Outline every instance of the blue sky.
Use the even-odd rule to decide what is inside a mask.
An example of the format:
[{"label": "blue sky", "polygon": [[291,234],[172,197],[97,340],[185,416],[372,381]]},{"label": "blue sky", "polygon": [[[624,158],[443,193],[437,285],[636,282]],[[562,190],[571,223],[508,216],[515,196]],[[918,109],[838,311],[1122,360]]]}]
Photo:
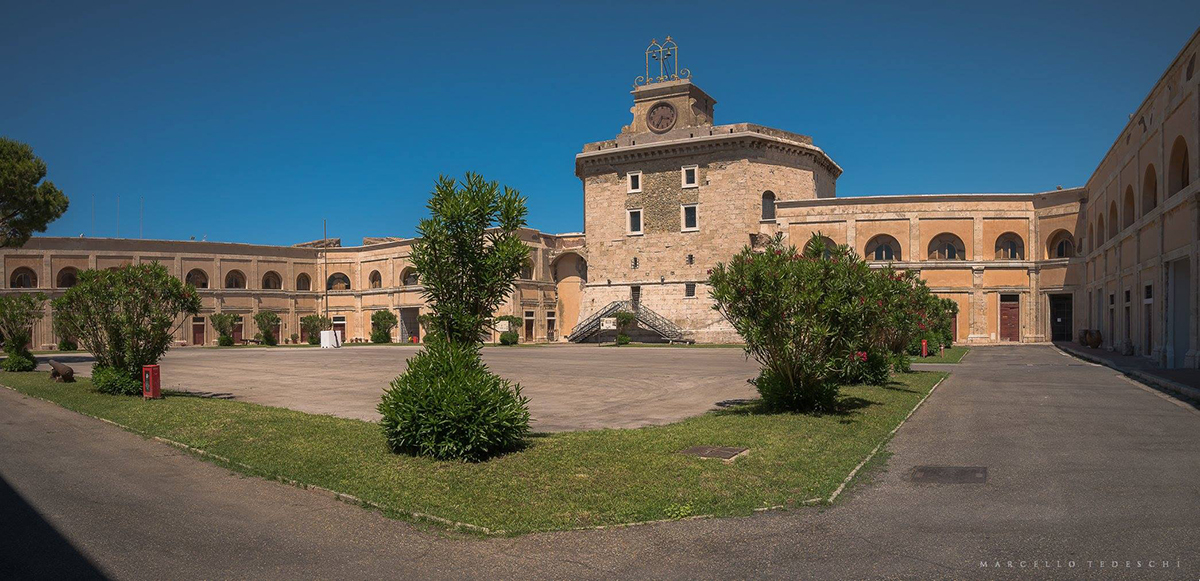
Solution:
[{"label": "blue sky", "polygon": [[811,135],[846,171],[837,183],[839,196],[943,192],[1037,191],[1083,184],[1155,81],[1200,23],[1200,1],[1157,2],[821,3],[429,3],[423,7],[396,2],[5,2],[0,33],[0,135],[30,143],[50,167],[50,178],[71,197],[71,208],[46,234],[116,236],[119,195],[121,236],[138,237],[140,200],[144,199],[144,237],[289,244],[321,237],[321,221],[328,218],[330,235],[356,245],[362,236],[412,236],[435,176],[475,171],[520,190],[529,198],[529,225],[552,233],[580,230],[583,195],[572,162],[582,143],[612,138],[629,119],[631,82],[643,70],[643,49],[651,37],[675,36],[695,82],[717,99],[717,123],[752,122]]}]

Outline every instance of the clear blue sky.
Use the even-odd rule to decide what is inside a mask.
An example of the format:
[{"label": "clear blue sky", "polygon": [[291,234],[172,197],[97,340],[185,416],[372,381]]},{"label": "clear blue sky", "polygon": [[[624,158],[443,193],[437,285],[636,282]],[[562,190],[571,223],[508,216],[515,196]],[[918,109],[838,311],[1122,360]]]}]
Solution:
[{"label": "clear blue sky", "polygon": [[0,134],[29,143],[49,165],[51,179],[71,197],[71,208],[46,234],[115,236],[119,195],[121,236],[138,236],[139,198],[145,198],[145,237],[289,244],[321,237],[321,218],[328,218],[330,235],[356,245],[362,236],[412,236],[435,176],[472,170],[521,190],[529,198],[530,226],[555,233],[582,229],[582,187],[573,174],[573,157],[585,142],[612,138],[629,119],[631,81],[643,68],[643,49],[651,37],[675,36],[694,81],[717,99],[717,123],[752,122],[810,135],[846,170],[837,185],[840,196],[938,192],[1036,191],[1083,184],[1141,100],[1200,22],[1200,2],[1020,2],[872,3],[620,2],[543,4],[432,2],[422,9],[399,2],[24,2],[4,0],[0,23]]}]

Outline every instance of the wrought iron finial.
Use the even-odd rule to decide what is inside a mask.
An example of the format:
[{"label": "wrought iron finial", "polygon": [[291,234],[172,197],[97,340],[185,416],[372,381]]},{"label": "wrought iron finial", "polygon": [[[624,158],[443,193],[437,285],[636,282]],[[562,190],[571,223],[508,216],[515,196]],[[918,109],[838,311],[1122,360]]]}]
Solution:
[{"label": "wrought iron finial", "polygon": [[[656,39],[652,39],[645,52],[645,75],[635,78],[634,87],[660,82],[690,78],[690,71],[685,68],[681,69],[678,65],[678,55],[679,49],[677,43],[668,35],[661,45]],[[658,71],[654,70],[656,65]]]}]

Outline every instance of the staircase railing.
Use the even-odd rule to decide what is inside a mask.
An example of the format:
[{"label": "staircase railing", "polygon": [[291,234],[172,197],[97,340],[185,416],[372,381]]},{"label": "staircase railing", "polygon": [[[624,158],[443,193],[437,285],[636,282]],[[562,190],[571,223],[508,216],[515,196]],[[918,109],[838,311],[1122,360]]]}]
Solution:
[{"label": "staircase railing", "polygon": [[683,331],[674,323],[645,306],[640,304],[635,306],[629,301],[614,301],[581,321],[567,338],[572,342],[581,342],[588,339],[600,331],[601,319],[610,316],[619,311],[626,311],[634,313],[638,321],[651,330],[671,341],[683,340]]}]

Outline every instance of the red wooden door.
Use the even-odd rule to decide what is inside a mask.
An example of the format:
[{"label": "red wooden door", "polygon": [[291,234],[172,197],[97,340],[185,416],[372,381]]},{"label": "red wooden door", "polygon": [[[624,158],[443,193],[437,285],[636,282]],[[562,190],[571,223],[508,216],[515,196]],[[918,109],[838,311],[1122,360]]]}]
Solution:
[{"label": "red wooden door", "polygon": [[1015,301],[1004,301],[1002,300],[1000,304],[1000,339],[1003,341],[1019,341],[1019,325],[1020,321],[1019,312],[1019,302]]},{"label": "red wooden door", "polygon": [[203,345],[204,343],[205,331],[204,322],[194,322],[192,332],[192,345]]},{"label": "red wooden door", "polygon": [[243,333],[243,324],[240,322],[236,323],[233,329],[232,337],[236,345],[242,343],[243,339],[242,337]]}]

